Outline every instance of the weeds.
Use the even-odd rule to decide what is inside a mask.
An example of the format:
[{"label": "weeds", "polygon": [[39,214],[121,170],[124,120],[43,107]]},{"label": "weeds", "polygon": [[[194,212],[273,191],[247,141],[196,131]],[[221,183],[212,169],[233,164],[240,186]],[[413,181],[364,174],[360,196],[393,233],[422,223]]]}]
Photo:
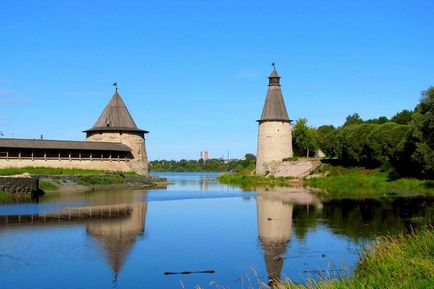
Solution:
[{"label": "weeds", "polygon": [[323,173],[328,175],[322,177],[305,179],[304,184],[308,186],[325,189],[329,195],[334,197],[339,196],[376,196],[408,194],[418,194],[422,193],[429,194],[434,194],[434,188],[431,181],[427,181],[415,179],[405,178],[392,181],[388,179],[388,174],[380,169],[348,168],[339,166],[323,165],[314,173]]}]

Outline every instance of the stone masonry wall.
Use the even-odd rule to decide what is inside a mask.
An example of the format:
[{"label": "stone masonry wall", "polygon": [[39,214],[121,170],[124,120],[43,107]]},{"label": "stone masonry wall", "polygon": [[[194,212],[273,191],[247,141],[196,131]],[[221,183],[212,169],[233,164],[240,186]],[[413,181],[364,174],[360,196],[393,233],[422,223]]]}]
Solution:
[{"label": "stone masonry wall", "polygon": [[259,124],[257,150],[257,154],[256,175],[263,175],[267,174],[267,163],[274,162],[282,162],[283,158],[293,157],[292,142],[291,125],[289,122],[270,121]]},{"label": "stone masonry wall", "polygon": [[39,178],[35,177],[0,177],[0,191],[3,192],[8,192],[17,195],[23,195],[27,194],[29,195],[37,191],[38,189],[39,182]]},{"label": "stone masonry wall", "polygon": [[127,172],[131,171],[131,167],[129,166],[129,162],[113,160],[111,161],[103,161],[95,159],[91,161],[91,160],[50,160],[39,160],[21,159],[23,160],[15,159],[0,159],[0,168],[11,168],[34,167],[46,167],[51,168],[74,169],[87,169],[96,170],[119,171]]},{"label": "stone masonry wall", "polygon": [[146,175],[148,174],[148,163],[146,149],[145,144],[145,140],[137,133],[123,132],[122,134],[118,132],[105,132],[101,134],[99,133],[92,133],[87,137],[87,141],[104,142],[120,142],[128,146],[132,149],[132,154],[134,159],[129,161],[128,165],[131,171],[133,171],[139,174]]}]

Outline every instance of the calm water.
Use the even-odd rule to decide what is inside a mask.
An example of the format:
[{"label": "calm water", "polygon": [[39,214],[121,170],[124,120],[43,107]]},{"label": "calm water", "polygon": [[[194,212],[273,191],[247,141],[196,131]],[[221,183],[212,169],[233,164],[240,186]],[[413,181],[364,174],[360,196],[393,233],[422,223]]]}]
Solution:
[{"label": "calm water", "polygon": [[[209,289],[215,281],[218,285],[233,288],[248,288],[249,281],[256,284],[255,270],[260,278],[267,282],[269,278],[288,277],[297,282],[303,283],[307,277],[316,278],[320,275],[341,275],[350,274],[358,260],[360,249],[376,236],[391,232],[398,232],[422,225],[433,223],[434,198],[391,198],[379,200],[357,200],[343,199],[322,201],[305,189],[283,188],[262,188],[255,191],[247,191],[217,183],[213,173],[160,173],[161,177],[166,177],[174,184],[165,189],[124,191],[120,192],[97,192],[68,195],[34,204],[0,205],[0,215],[63,214],[66,207],[80,207],[83,211],[90,210],[96,215],[101,209],[127,207],[129,212],[126,216],[97,218],[75,221],[4,223],[0,225],[0,288],[194,288],[197,284]],[[213,274],[164,275],[165,272],[199,271],[214,270]]]}]

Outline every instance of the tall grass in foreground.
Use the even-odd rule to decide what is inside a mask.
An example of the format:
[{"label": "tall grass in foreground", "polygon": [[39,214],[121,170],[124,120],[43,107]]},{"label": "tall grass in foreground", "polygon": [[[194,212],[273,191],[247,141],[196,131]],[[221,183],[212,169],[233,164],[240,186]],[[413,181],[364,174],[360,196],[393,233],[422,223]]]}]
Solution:
[{"label": "tall grass in foreground", "polygon": [[393,181],[389,180],[387,172],[384,172],[378,169],[352,168],[348,168],[339,166],[324,165],[319,168],[319,173],[327,173],[327,176],[307,179],[304,180],[305,185],[318,188],[324,189],[332,196],[381,196],[387,194],[402,194],[421,193],[434,194],[434,182],[430,181],[406,178],[399,179]]},{"label": "tall grass in foreground", "polygon": [[[254,278],[251,278],[247,275],[241,278],[240,289],[430,289],[434,288],[434,229],[430,227],[417,232],[414,232],[408,235],[403,234],[395,236],[382,237],[378,238],[377,242],[364,250],[363,255],[355,270],[354,274],[351,278],[323,280],[318,281],[308,280],[307,285],[296,284],[288,280],[277,281],[271,285],[267,285],[259,276],[257,272],[253,269]],[[213,281],[210,287],[218,289],[228,289],[229,287],[220,286]],[[196,289],[204,289],[203,287],[197,286]]]},{"label": "tall grass in foreground", "polygon": [[409,235],[403,235],[384,237],[379,238],[375,244],[365,249],[363,257],[357,266],[353,277],[348,279],[324,281],[310,281],[307,286],[294,284],[289,281],[283,281],[277,284],[274,288],[281,289],[297,289],[301,288],[324,289],[336,289],[345,288],[354,289],[381,288],[395,289],[402,288],[418,288],[416,289],[434,288],[434,231],[432,227]]}]

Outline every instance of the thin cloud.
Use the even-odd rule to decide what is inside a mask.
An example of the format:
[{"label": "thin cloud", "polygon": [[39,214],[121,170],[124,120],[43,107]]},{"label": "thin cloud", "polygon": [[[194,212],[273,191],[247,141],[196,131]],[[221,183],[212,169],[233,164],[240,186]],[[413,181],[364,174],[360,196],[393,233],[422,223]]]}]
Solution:
[{"label": "thin cloud", "polygon": [[13,82],[12,79],[4,78],[0,78],[0,83],[3,84],[9,84]]},{"label": "thin cloud", "polygon": [[0,99],[0,104],[3,105],[15,105],[20,103],[20,100],[19,99],[7,98],[5,99]]},{"label": "thin cloud", "polygon": [[4,88],[0,88],[0,96],[5,96],[7,97],[15,94],[15,91],[12,89]]}]

